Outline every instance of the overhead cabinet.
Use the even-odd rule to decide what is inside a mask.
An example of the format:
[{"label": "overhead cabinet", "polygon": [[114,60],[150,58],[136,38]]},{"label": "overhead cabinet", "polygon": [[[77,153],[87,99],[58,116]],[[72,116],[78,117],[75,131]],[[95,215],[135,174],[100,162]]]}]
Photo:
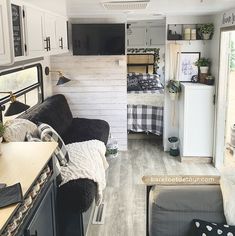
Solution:
[{"label": "overhead cabinet", "polygon": [[44,41],[46,42],[45,48],[47,52],[48,51],[55,52],[57,48],[56,35],[56,17],[52,15],[48,14],[44,14],[44,25],[45,37]]},{"label": "overhead cabinet", "polygon": [[5,0],[0,0],[0,65],[3,65],[12,64],[14,59],[13,54],[13,45],[12,38],[13,40],[12,33],[11,17],[10,6],[10,2]]},{"label": "overhead cabinet", "polygon": [[127,34],[127,46],[132,46],[136,47],[145,45],[146,43],[146,28],[144,27],[132,27],[130,31],[131,32]]},{"label": "overhead cabinet", "polygon": [[147,37],[148,35],[147,41],[149,44],[149,46],[161,45],[165,44],[166,37],[165,26],[150,26],[147,30]]},{"label": "overhead cabinet", "polygon": [[67,21],[65,17],[60,16],[60,17],[52,14],[46,13],[35,8],[30,7],[26,6],[25,9],[26,35],[27,33],[26,41],[27,51],[28,49],[27,55],[31,56],[35,56],[52,55],[62,53],[68,51],[67,40]]},{"label": "overhead cabinet", "polygon": [[63,53],[68,51],[67,34],[67,21],[66,17],[51,13],[18,0],[0,0],[0,65],[4,65],[11,64],[15,61],[23,60],[38,57],[42,57],[48,55],[53,55]]},{"label": "overhead cabinet", "polygon": [[151,25],[153,26],[130,26],[130,30],[127,31],[127,46],[130,47],[148,47],[160,45],[164,45],[165,43],[165,37],[166,33],[165,26],[163,25],[155,25],[157,26]]},{"label": "overhead cabinet", "polygon": [[68,49],[67,34],[67,22],[66,18],[61,17],[57,17],[56,20],[56,36],[57,48],[60,50],[66,50]]},{"label": "overhead cabinet", "polygon": [[45,51],[45,46],[43,29],[44,19],[44,13],[36,8],[26,6],[24,7],[25,21],[26,40],[25,45],[26,53],[27,55],[32,57],[39,56],[43,55]]}]

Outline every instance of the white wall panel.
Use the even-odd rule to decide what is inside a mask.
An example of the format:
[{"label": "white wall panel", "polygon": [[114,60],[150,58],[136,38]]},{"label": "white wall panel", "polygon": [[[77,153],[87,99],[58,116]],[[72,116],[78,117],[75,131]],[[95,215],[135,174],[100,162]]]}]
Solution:
[{"label": "white wall panel", "polygon": [[[121,150],[127,150],[127,115],[126,70],[126,56],[73,56],[66,54],[68,55],[63,55],[51,57],[51,70],[61,70],[65,76],[71,79],[72,81],[61,86],[56,86],[57,78],[55,73],[52,77],[53,90],[53,94],[57,94],[60,93],[65,95],[67,99],[74,117],[88,118],[93,119],[101,119],[105,120],[110,124],[112,135],[118,142]],[[125,63],[117,63],[120,61],[118,60],[125,61]]]}]

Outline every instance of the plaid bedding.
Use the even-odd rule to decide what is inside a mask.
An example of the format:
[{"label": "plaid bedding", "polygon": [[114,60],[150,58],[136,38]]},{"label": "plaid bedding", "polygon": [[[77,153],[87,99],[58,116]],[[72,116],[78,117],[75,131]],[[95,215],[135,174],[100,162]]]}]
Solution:
[{"label": "plaid bedding", "polygon": [[135,91],[129,91],[126,93],[131,94],[140,94],[146,93],[150,93],[154,94],[152,93],[157,94],[164,94],[164,89],[160,89],[156,90],[149,90]]},{"label": "plaid bedding", "polygon": [[128,120],[128,131],[141,132],[149,132],[158,135],[162,135],[163,131],[163,112],[164,108],[163,107],[159,107],[144,105],[134,105],[128,104],[127,106],[127,110],[128,116],[127,114]]}]

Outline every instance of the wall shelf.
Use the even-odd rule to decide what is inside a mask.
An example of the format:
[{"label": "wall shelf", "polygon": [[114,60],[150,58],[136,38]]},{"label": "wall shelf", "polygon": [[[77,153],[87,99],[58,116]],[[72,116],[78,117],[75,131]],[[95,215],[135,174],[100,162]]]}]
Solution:
[{"label": "wall shelf", "polygon": [[[199,31],[199,29],[202,24],[168,24],[167,29],[167,40],[170,41],[197,41],[199,40],[204,41],[208,41],[203,39]],[[212,33],[209,40],[211,40],[213,36],[213,34]]]}]

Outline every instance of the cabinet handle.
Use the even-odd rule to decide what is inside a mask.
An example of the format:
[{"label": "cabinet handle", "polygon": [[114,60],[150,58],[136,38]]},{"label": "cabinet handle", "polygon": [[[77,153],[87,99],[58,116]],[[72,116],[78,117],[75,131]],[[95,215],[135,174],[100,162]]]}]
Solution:
[{"label": "cabinet handle", "polygon": [[127,41],[127,46],[129,46],[129,38]]},{"label": "cabinet handle", "polygon": [[48,37],[48,44],[49,52],[51,50],[51,46],[50,37]]},{"label": "cabinet handle", "polygon": [[63,37],[62,37],[59,39],[60,45],[59,47],[62,49],[63,49]]},{"label": "cabinet handle", "polygon": [[46,42],[46,47],[43,49],[46,49],[48,52],[48,37],[45,37],[47,38],[43,41]]},{"label": "cabinet handle", "polygon": [[150,45],[152,45],[152,39],[150,39]]},{"label": "cabinet handle", "polygon": [[46,43],[46,47],[45,48],[48,52],[50,49],[50,37],[46,37],[46,39],[44,40]]}]

